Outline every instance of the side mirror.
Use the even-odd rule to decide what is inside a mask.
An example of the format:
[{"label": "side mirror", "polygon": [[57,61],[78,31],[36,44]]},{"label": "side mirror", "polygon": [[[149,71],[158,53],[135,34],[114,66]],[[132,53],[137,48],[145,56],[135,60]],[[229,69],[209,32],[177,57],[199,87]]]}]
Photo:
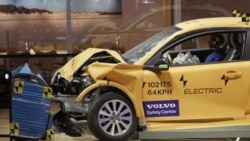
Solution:
[{"label": "side mirror", "polygon": [[158,65],[158,70],[168,70],[169,68],[169,64],[162,64]]},{"label": "side mirror", "polygon": [[169,69],[169,62],[164,59],[160,60],[153,65],[151,66],[145,66],[144,69],[154,71],[155,72],[164,71]]},{"label": "side mirror", "polygon": [[156,62],[154,66],[158,69],[157,70],[161,71],[164,70],[168,70],[169,68],[169,61],[167,59],[164,58],[160,59],[160,60]]}]

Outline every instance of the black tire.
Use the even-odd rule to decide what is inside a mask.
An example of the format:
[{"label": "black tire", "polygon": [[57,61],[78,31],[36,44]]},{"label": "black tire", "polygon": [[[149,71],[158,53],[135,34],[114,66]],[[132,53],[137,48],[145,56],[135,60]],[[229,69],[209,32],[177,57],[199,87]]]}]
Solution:
[{"label": "black tire", "polygon": [[75,124],[70,120],[70,118],[69,114],[63,111],[61,111],[57,112],[54,116],[53,120],[53,124],[61,131],[59,132],[63,132],[67,135],[71,137],[80,137],[81,135],[81,129]]},{"label": "black tire", "polygon": [[[130,101],[125,97],[117,93],[112,92],[110,93],[104,94],[97,97],[93,102],[89,110],[89,113],[87,119],[89,128],[93,135],[100,140],[107,141],[125,141],[130,139],[134,135],[137,128],[138,122],[134,109]],[[113,126],[113,131],[112,129]]]}]

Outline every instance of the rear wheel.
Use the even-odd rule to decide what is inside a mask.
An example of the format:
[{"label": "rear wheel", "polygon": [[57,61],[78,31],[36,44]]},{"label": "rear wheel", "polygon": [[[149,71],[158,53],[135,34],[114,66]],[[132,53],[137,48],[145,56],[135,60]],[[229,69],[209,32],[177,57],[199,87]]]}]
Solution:
[{"label": "rear wheel", "polygon": [[98,97],[93,101],[92,105],[89,110],[88,119],[88,125],[90,130],[93,134],[96,137],[101,140],[109,141],[126,140],[130,139],[134,134],[138,124],[138,121],[136,117],[134,109],[130,101],[125,97],[119,94],[115,93],[111,92],[113,93],[104,94]]}]

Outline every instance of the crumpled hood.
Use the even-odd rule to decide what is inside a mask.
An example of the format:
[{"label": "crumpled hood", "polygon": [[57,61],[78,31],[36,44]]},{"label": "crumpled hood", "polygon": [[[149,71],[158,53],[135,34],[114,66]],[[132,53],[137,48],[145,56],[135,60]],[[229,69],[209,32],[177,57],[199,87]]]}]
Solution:
[{"label": "crumpled hood", "polygon": [[123,63],[116,64],[106,63],[96,62],[89,65],[87,70],[85,71],[95,80],[103,80],[112,81],[118,83],[127,88],[131,91],[134,91],[141,90],[134,87],[142,86],[143,76],[143,67],[142,65],[128,64],[121,64]]},{"label": "crumpled hood", "polygon": [[58,70],[59,73],[60,71],[61,77],[62,77],[69,81],[71,81],[73,78],[73,74],[86,62],[94,55],[101,52],[106,52],[116,59],[120,61],[121,63],[125,63],[125,61],[124,61],[119,53],[113,50],[106,49],[94,48],[89,48],[85,50],[69,60],[65,65]]}]

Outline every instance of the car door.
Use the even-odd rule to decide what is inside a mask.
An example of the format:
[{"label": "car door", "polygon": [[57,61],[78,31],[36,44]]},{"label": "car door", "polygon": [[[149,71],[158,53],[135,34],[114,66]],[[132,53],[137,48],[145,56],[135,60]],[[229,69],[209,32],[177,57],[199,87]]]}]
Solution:
[{"label": "car door", "polygon": [[[156,71],[144,70],[144,81],[142,98],[145,117],[150,121],[163,120],[221,120],[237,118],[242,118],[244,117],[249,97],[249,75],[248,71],[250,68],[250,61],[236,60],[222,60],[224,61],[208,63],[202,62],[194,64],[190,64],[174,65],[170,66],[169,70]],[[186,54],[189,50],[184,50]]]}]

